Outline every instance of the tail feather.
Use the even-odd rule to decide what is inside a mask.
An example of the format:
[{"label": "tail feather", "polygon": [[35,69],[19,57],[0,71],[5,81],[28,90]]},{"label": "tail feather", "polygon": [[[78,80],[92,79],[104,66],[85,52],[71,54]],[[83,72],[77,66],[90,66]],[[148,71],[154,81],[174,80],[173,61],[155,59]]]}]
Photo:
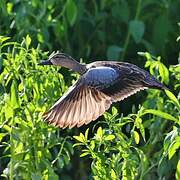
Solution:
[{"label": "tail feather", "polygon": [[153,76],[147,76],[145,82],[146,86],[150,88],[157,89],[162,89],[160,90],[168,89],[165,85],[160,82]]}]

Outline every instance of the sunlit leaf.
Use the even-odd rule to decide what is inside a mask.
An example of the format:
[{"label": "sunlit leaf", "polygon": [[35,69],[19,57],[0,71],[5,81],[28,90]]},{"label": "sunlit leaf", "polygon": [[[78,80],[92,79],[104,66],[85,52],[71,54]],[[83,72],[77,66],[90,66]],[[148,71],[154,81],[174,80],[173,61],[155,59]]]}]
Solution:
[{"label": "sunlit leaf", "polygon": [[13,117],[14,113],[14,111],[10,104],[8,105],[7,106],[5,110],[5,115],[6,119],[8,119],[12,117]]},{"label": "sunlit leaf", "polygon": [[115,137],[115,136],[111,134],[112,135],[108,135],[103,139],[105,140],[110,141],[116,138]]},{"label": "sunlit leaf", "polygon": [[134,137],[136,144],[139,144],[140,138],[140,137],[137,131],[135,131],[133,132],[134,136]]},{"label": "sunlit leaf", "polygon": [[11,107],[11,108],[15,109],[19,107],[19,98],[17,84],[15,80],[14,80],[11,86],[11,97],[10,95],[11,99],[11,105],[10,103]]},{"label": "sunlit leaf", "polygon": [[81,154],[80,157],[83,157],[89,155],[89,152],[85,152]]},{"label": "sunlit leaf", "polygon": [[25,39],[26,47],[29,48],[29,46],[31,43],[31,39],[29,35],[27,35]]},{"label": "sunlit leaf", "polygon": [[84,142],[84,139],[80,136],[73,136],[73,139],[74,137],[77,141],[81,142]]},{"label": "sunlit leaf", "polygon": [[103,131],[102,127],[99,127],[96,134],[96,138],[99,140],[102,140],[103,135]]},{"label": "sunlit leaf", "polygon": [[159,70],[160,76],[162,77],[163,83],[164,81],[167,85],[169,82],[169,72],[165,65],[159,62],[158,65],[159,63]]},{"label": "sunlit leaf", "polygon": [[90,143],[90,147],[93,151],[95,147],[95,142],[93,141],[91,141]]},{"label": "sunlit leaf", "polygon": [[11,38],[9,37],[0,36],[0,43],[2,43],[8,40],[9,39]]},{"label": "sunlit leaf", "polygon": [[178,141],[173,143],[172,143],[170,147],[169,148],[168,156],[170,160],[172,158],[178,149],[180,149],[180,141]]},{"label": "sunlit leaf", "polygon": [[13,7],[13,3],[8,2],[7,5],[7,10],[8,14],[11,14],[12,12]]},{"label": "sunlit leaf", "polygon": [[179,180],[180,178],[180,160],[178,160],[176,171],[176,175],[175,175],[177,180]]},{"label": "sunlit leaf", "polygon": [[3,138],[7,135],[9,134],[7,133],[0,133],[0,142],[1,142]]},{"label": "sunlit leaf", "polygon": [[167,113],[163,112],[159,110],[152,109],[148,109],[146,110],[145,110],[143,114],[152,114],[163,118],[169,120],[173,121],[178,122],[178,119],[177,119],[171,115]]},{"label": "sunlit leaf", "polygon": [[111,170],[111,178],[112,180],[116,180],[117,178],[115,171],[112,169]]},{"label": "sunlit leaf", "polygon": [[180,105],[178,100],[172,92],[166,89],[165,90],[166,95],[170,98],[168,99],[171,99],[178,108],[179,109],[180,109]]},{"label": "sunlit leaf", "polygon": [[85,139],[87,140],[88,139],[89,127],[85,132]]},{"label": "sunlit leaf", "polygon": [[118,111],[117,108],[113,106],[112,109],[112,114],[115,115],[119,112]]}]

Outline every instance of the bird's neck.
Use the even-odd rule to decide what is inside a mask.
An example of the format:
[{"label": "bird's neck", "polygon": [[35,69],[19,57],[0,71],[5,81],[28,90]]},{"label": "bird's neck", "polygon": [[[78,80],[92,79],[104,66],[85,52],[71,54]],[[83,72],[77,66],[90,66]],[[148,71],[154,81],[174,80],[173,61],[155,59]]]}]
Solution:
[{"label": "bird's neck", "polygon": [[83,74],[86,70],[86,65],[82,64],[78,62],[72,58],[73,59],[69,59],[65,61],[63,61],[61,62],[61,66],[65,67],[79,73],[79,74]]}]

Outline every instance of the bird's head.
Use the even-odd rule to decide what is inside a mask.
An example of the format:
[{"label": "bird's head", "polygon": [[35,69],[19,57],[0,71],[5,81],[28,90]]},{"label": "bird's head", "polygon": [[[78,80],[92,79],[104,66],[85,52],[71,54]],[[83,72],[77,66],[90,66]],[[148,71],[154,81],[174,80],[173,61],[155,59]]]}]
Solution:
[{"label": "bird's head", "polygon": [[49,60],[42,61],[37,65],[51,65],[62,66],[66,66],[64,65],[68,64],[68,62],[73,60],[74,59],[70,56],[64,53],[60,53],[59,52],[55,53],[52,53],[48,59]]}]

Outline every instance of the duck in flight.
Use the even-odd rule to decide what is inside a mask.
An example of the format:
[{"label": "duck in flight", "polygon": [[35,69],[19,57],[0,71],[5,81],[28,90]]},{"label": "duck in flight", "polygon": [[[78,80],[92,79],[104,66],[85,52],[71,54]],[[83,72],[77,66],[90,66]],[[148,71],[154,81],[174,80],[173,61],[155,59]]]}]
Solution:
[{"label": "duck in flight", "polygon": [[47,112],[45,112],[43,116],[45,121],[47,121],[55,126],[62,128],[66,128],[67,127],[71,128],[76,126],[79,127],[90,122],[95,120],[105,112],[111,105],[114,102],[120,101],[138,92],[138,91],[150,88],[159,89],[163,89],[166,87],[156,80],[154,76],[151,75],[146,71],[132,64],[124,62],[108,61],[98,61],[88,64],[82,64],[78,62],[70,56],[66,54],[62,53],[57,53],[51,56],[50,56],[48,60],[40,62],[39,65],[49,65],[62,66],[78,73],[81,75],[77,81]]}]

